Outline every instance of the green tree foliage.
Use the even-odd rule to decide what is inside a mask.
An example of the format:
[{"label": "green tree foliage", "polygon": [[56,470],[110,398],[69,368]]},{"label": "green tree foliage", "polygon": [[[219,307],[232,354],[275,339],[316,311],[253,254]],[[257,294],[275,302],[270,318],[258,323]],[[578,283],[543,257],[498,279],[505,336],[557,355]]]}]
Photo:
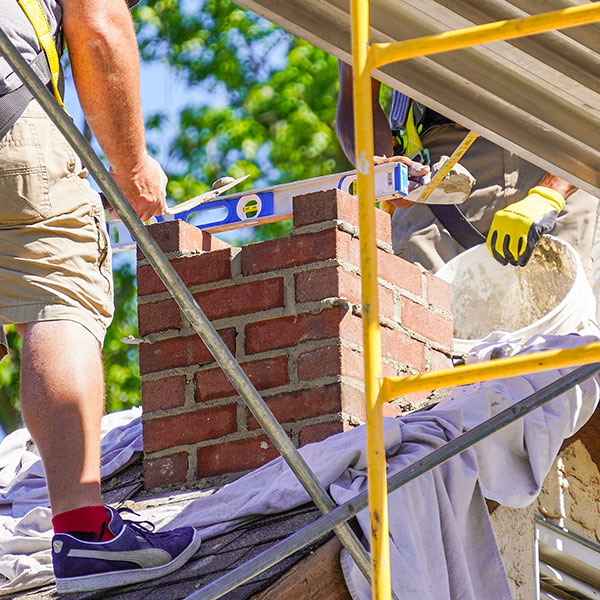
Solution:
[{"label": "green tree foliage", "polygon": [[[169,123],[165,111],[147,119],[149,141],[168,138],[169,157],[165,164],[170,179],[168,193],[173,200],[180,202],[203,192],[219,177],[251,175],[238,189],[248,189],[314,177],[351,168],[338,145],[334,127],[338,89],[336,59],[296,38],[228,0],[146,0],[134,12],[142,61],[165,61],[186,83],[189,94],[186,107],[178,114],[178,123]],[[136,347],[123,344],[120,340],[130,335],[137,336],[137,320],[134,275],[126,263],[114,271],[117,311],[104,345],[108,411],[124,409],[140,402],[140,382]],[[7,432],[20,425],[18,406],[19,337],[13,331],[11,356],[0,363],[0,423]],[[286,235],[291,224],[284,222],[256,228],[255,240]]]},{"label": "green tree foliage", "polygon": [[9,354],[0,361],[0,425],[5,432],[10,432],[22,426],[20,410],[19,392],[20,378],[20,359],[22,342],[13,325],[6,328],[6,332],[9,345]]},{"label": "green tree foliage", "polygon": [[125,409],[135,405],[139,405],[141,399],[140,380],[137,345],[123,344],[122,340],[129,337],[134,338],[138,335],[137,312],[137,298],[135,282],[135,274],[128,262],[114,270],[115,294],[115,314],[106,336],[103,349],[103,353],[105,369],[105,385],[106,407],[107,413]]},{"label": "green tree foliage", "polygon": [[[338,144],[334,126],[338,89],[336,59],[294,37],[228,0],[210,0],[180,3],[175,0],[149,0],[137,12],[141,52],[144,60],[165,60],[189,85],[189,104],[180,114],[179,129],[171,148],[171,156],[181,168],[170,171],[169,195],[178,202],[202,192],[216,179],[224,175],[239,177],[246,174],[251,175],[244,183],[245,189],[314,177],[350,168]],[[164,113],[151,118],[150,127],[160,131],[165,125]]]}]

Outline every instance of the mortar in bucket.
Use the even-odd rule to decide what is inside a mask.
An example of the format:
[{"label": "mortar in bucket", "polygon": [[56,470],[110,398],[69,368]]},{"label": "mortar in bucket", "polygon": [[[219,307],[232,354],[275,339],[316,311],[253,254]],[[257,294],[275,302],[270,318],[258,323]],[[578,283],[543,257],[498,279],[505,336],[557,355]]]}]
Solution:
[{"label": "mortar in bucket", "polygon": [[592,288],[585,275],[579,254],[570,244],[557,237],[546,235],[538,243],[526,267],[503,266],[491,256],[485,244],[474,247],[462,253],[443,266],[435,275],[450,284],[451,308],[454,319],[454,352],[458,355],[464,354],[494,330],[511,333],[511,339],[521,339],[525,341],[535,334],[567,334],[575,332],[590,319],[595,321],[596,303]]}]

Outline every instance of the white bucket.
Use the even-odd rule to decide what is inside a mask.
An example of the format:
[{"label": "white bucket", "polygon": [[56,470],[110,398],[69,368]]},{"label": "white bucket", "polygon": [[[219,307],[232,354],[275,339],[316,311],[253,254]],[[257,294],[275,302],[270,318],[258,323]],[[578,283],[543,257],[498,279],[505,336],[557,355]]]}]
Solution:
[{"label": "white bucket", "polygon": [[525,341],[535,334],[567,334],[575,332],[591,319],[595,321],[596,303],[592,288],[585,275],[579,254],[569,243],[553,236],[544,236],[538,243],[529,262],[525,267],[503,266],[491,256],[485,244],[474,247],[457,256],[441,268],[436,275],[451,285],[451,308],[454,319],[454,350],[456,354],[464,354],[493,331],[509,332],[514,340],[521,339]]}]

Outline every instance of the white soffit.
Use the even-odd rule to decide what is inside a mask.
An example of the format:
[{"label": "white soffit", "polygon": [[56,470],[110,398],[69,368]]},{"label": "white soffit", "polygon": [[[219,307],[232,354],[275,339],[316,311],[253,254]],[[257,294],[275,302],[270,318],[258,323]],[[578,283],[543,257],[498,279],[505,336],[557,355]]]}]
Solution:
[{"label": "white soffit", "polygon": [[[600,195],[600,23],[589,25],[509,41],[492,43],[388,65],[375,73],[377,78],[543,168],[596,195]],[[499,20],[516,18],[588,3],[578,0],[370,0],[371,42],[404,40]],[[242,5],[342,60],[351,63],[350,0],[236,0]]]}]

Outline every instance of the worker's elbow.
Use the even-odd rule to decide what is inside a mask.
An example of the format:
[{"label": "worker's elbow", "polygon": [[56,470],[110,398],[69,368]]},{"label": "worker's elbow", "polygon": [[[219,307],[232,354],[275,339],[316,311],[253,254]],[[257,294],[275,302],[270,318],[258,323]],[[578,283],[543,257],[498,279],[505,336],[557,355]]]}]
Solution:
[{"label": "worker's elbow", "polygon": [[87,48],[94,51],[114,45],[122,44],[127,38],[134,34],[130,15],[127,10],[123,12],[118,5],[110,9],[94,8],[85,11],[79,10],[75,7],[65,8],[63,18],[63,26],[66,40],[69,47]]},{"label": "worker's elbow", "polygon": [[336,117],[336,133],[342,149],[349,161],[354,164],[355,160],[354,143],[354,127],[352,117],[348,118],[348,115],[338,110]]}]

